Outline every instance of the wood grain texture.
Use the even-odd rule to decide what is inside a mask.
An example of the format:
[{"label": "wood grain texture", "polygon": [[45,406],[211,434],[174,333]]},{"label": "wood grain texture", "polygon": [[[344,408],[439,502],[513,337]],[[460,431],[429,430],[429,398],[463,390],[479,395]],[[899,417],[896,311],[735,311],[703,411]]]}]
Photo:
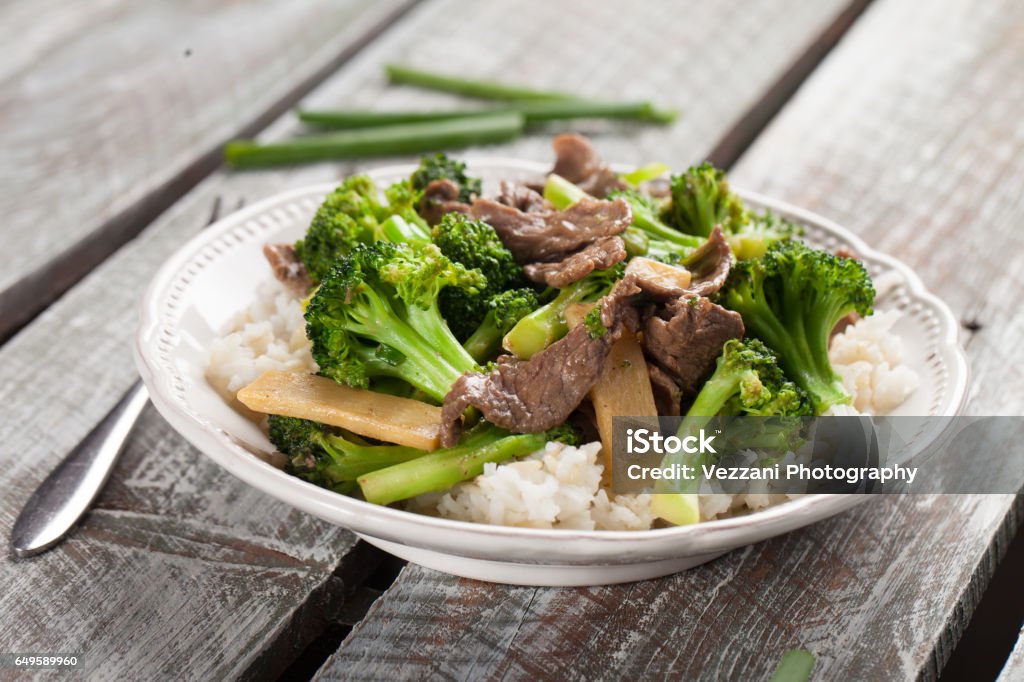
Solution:
[{"label": "wood grain texture", "polygon": [[[342,602],[348,585],[333,573],[355,541],[349,533],[294,510],[244,486],[184,442],[151,407],[143,415],[112,478],[93,511],[63,545],[37,558],[19,561],[0,556],[0,651],[76,651],[84,653],[86,670],[92,679],[225,679],[241,675],[272,678],[314,637]],[[7,537],[19,508],[39,481],[110,407],[133,377],[127,332],[132,325],[139,274],[126,275],[122,266],[147,267],[128,249],[120,265],[114,262],[0,351],[0,464],[0,534]]]},{"label": "wood grain texture", "polygon": [[1015,682],[1024,679],[1024,629],[1022,629],[1017,642],[998,679],[998,682]]},{"label": "wood grain texture", "polygon": [[218,144],[248,127],[267,122],[266,115],[282,106],[298,90],[336,64],[343,54],[409,3],[402,0],[367,1],[363,0],[259,0],[255,2],[128,2],[124,0],[89,0],[75,3],[19,0],[0,6],[0,38],[5,50],[0,72],[0,148],[5,149],[0,171],[3,252],[0,256],[0,338],[4,338],[136,232],[219,163]]},{"label": "wood grain texture", "polygon": [[[409,566],[320,672],[320,679],[611,679],[643,677],[689,679],[764,679],[787,648],[802,647],[816,654],[815,679],[934,679],[950,653],[1024,513],[1019,495],[888,497],[781,538],[738,550],[702,567],[658,581],[591,589],[541,589],[486,585]],[[923,6],[910,0],[883,0],[873,5],[745,156],[733,174],[735,183],[804,205],[856,230],[875,246],[905,259],[977,331],[965,339],[976,377],[968,410],[973,414],[1024,414],[1020,314],[1023,205],[1016,199],[1024,172],[1024,83],[1016,75],[1024,55],[1024,6],[1008,1],[979,6],[967,0],[948,0]]]}]

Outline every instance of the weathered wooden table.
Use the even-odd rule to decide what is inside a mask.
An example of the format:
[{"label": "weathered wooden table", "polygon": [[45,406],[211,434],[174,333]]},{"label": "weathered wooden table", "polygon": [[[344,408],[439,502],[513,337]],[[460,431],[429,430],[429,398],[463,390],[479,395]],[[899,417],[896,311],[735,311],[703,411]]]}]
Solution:
[{"label": "weathered wooden table", "polygon": [[[136,378],[129,351],[138,295],[157,265],[188,237],[245,203],[291,187],[336,178],[374,162],[235,174],[219,168],[218,145],[231,136],[259,131],[268,140],[294,133],[290,105],[398,108],[450,104],[453,98],[384,85],[381,64],[402,61],[587,93],[656,98],[685,112],[672,129],[587,124],[607,158],[628,163],[659,159],[679,168],[708,157],[729,168],[736,183],[808,207],[851,228],[912,266],[961,318],[973,369],[972,414],[1024,414],[1020,301],[1024,268],[1024,4],[1017,1],[936,0],[734,0],[712,3],[387,1],[265,0],[250,3],[15,0],[0,7],[3,59],[0,63],[0,236],[0,531],[5,537],[30,490],[107,411]],[[942,670],[1020,523],[1022,504],[1017,496],[937,496],[882,500],[780,538],[745,548],[684,574],[645,583],[588,589],[540,589],[482,584],[400,564],[336,529],[253,491],[203,458],[149,408],[99,503],[64,545],[29,561],[0,558],[0,652],[81,651],[90,676],[99,679],[213,679],[316,675],[319,679],[638,678],[756,679],[765,677],[786,648],[812,650],[821,679],[932,679]],[[549,158],[547,134],[500,147],[466,152]],[[1007,680],[1024,677],[1020,645],[1003,673]]]}]

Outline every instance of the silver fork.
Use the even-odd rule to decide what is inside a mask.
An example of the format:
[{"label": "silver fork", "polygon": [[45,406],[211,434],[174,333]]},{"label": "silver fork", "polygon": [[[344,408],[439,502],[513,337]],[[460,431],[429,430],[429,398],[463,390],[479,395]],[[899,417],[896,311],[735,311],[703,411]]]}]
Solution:
[{"label": "silver fork", "polygon": [[90,507],[104,486],[118,458],[124,449],[129,435],[148,400],[148,393],[141,380],[136,380],[115,406],[64,459],[39,486],[29,498],[14,524],[11,535],[11,549],[15,557],[27,557],[43,552],[61,542]]}]

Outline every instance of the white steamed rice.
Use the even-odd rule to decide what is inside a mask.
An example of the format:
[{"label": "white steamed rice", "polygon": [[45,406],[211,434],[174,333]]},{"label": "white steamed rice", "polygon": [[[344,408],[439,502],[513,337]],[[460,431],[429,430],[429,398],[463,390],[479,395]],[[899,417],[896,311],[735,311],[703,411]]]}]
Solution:
[{"label": "white steamed rice", "polygon": [[231,325],[229,333],[212,343],[206,377],[213,387],[231,401],[239,390],[253,381],[266,371],[313,372],[317,371],[305,333],[305,327],[300,300],[289,290],[275,279],[261,284],[255,298],[248,309],[239,314]]},{"label": "white steamed rice", "polygon": [[[515,526],[593,530],[642,530],[651,528],[655,520],[650,511],[650,495],[612,495],[600,485],[603,469],[598,442],[575,447],[554,443],[520,460],[499,465],[487,464],[483,474],[444,493],[425,495],[407,502],[406,508],[417,512],[473,522]],[[228,334],[212,343],[207,374],[208,381],[229,400],[266,370],[316,372],[316,365],[309,351],[299,299],[276,280],[260,286],[255,301],[237,318]],[[900,315],[890,310],[858,321],[833,339],[829,356],[855,401],[837,412],[845,414],[886,414],[902,404],[918,386],[918,376],[903,363],[902,341],[892,330]],[[763,508],[793,497],[766,489],[758,492],[700,494],[699,501],[702,521]]]}]

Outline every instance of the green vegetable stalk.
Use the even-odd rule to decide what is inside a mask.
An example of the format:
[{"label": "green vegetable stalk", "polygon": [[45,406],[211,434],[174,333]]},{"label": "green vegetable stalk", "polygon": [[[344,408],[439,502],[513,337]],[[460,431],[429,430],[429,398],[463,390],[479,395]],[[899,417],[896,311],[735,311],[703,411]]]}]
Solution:
[{"label": "green vegetable stalk", "polygon": [[298,112],[298,117],[301,121],[322,128],[343,130],[404,124],[454,120],[464,120],[509,113],[521,115],[527,125],[563,120],[584,119],[610,119],[633,120],[664,124],[671,123],[675,118],[675,113],[657,110],[648,102],[604,102],[572,99],[555,100],[519,101],[509,105],[469,110],[405,111],[311,110]]},{"label": "green vegetable stalk", "polygon": [[558,440],[578,445],[579,435],[571,426],[559,427],[546,433],[521,434],[513,435],[485,421],[464,436],[459,444],[452,448],[437,450],[417,459],[368,473],[357,479],[366,501],[384,505],[430,492],[447,490],[459,482],[471,479],[481,474],[487,462],[499,463],[540,450],[548,440]]},{"label": "green vegetable stalk", "polygon": [[411,154],[447,148],[455,148],[508,141],[520,135],[525,123],[523,117],[516,113],[497,113],[492,115],[463,120],[459,119],[423,122],[359,129],[322,135],[309,136],[278,143],[262,144],[247,140],[239,140],[228,143],[224,150],[226,163],[236,168],[250,168],[327,160]]}]

